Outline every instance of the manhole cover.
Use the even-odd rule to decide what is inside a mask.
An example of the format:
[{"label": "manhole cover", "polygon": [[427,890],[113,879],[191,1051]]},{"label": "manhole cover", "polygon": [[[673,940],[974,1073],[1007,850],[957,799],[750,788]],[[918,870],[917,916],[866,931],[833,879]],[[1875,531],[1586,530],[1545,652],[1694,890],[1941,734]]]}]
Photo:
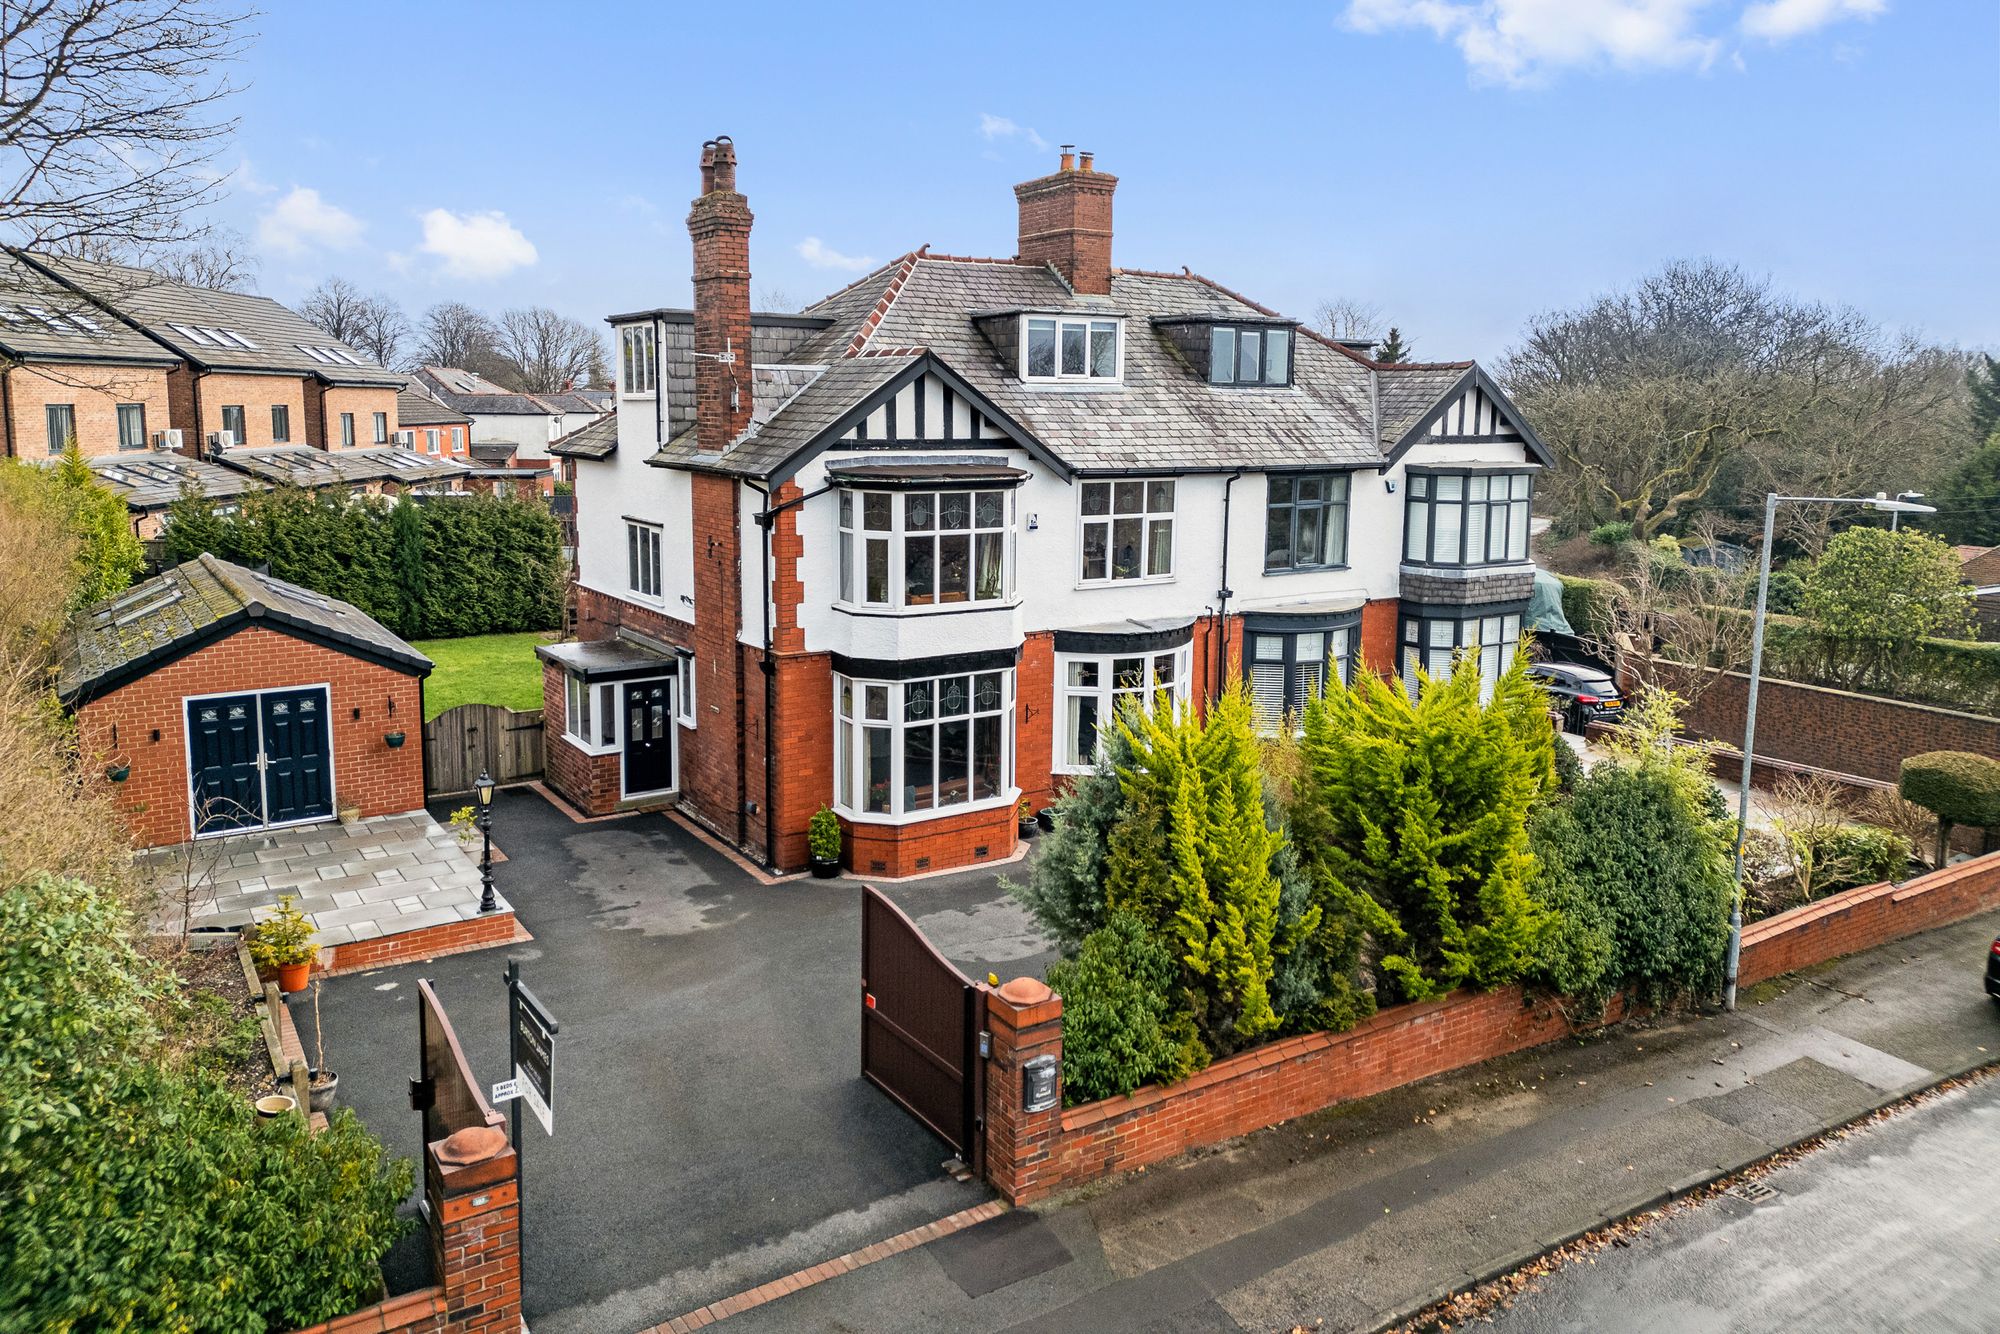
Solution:
[{"label": "manhole cover", "polygon": [[1777,1198],[1780,1192],[1774,1187],[1761,1180],[1751,1180],[1739,1184],[1731,1188],[1729,1193],[1753,1203],[1763,1203]]}]

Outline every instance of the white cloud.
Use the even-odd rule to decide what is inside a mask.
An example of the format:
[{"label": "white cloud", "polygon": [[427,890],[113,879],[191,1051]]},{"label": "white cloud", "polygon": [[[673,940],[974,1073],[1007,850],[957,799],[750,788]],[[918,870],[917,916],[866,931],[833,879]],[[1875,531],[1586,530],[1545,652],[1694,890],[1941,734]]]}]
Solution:
[{"label": "white cloud", "polygon": [[[1400,28],[1420,28],[1458,47],[1476,82],[1522,87],[1543,83],[1557,71],[1570,68],[1662,69],[1707,68],[1724,52],[1728,19],[1713,27],[1704,20],[1713,0],[1349,0],[1343,19],[1352,30],[1372,34]],[[1844,20],[1872,17],[1885,9],[1887,0],[1757,0],[1741,9],[1736,22],[1743,33],[1777,42]]]},{"label": "white cloud", "polygon": [[812,266],[818,268],[860,272],[872,270],[878,261],[871,257],[845,255],[828,247],[817,237],[809,236],[794,247],[799,256]]},{"label": "white cloud", "polygon": [[1008,118],[981,112],[979,131],[983,138],[990,142],[1019,139],[1038,151],[1047,149],[1048,143],[1032,128],[1022,126]]},{"label": "white cloud", "polygon": [[1745,34],[1775,42],[1787,40],[1808,34],[1828,25],[1848,19],[1871,19],[1886,11],[1886,0],[1760,0],[1747,6],[1739,22]]},{"label": "white cloud", "polygon": [[457,278],[478,280],[498,278],[538,262],[537,248],[499,211],[460,214],[436,207],[422,214],[423,239],[418,250],[438,258],[446,275]]},{"label": "white cloud", "polygon": [[295,185],[258,219],[257,238],[263,246],[284,255],[298,255],[314,248],[346,250],[358,243],[365,225],[359,218],[322,198],[315,189]]}]

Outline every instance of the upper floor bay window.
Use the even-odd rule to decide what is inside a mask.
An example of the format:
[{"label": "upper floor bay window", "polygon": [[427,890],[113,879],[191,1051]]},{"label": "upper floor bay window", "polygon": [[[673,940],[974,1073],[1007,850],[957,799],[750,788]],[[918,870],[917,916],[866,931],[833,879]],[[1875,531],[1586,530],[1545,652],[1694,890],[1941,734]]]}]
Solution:
[{"label": "upper floor bay window", "polygon": [[1081,581],[1088,582],[1172,577],[1173,572],[1175,481],[1171,479],[1132,479],[1080,483],[1081,539]]},{"label": "upper floor bay window", "polygon": [[628,519],[626,523],[628,538],[628,588],[642,598],[659,599],[662,587],[661,564],[661,526]]},{"label": "upper floor bay window", "polygon": [[1346,472],[1311,475],[1271,475],[1268,486],[1266,554],[1264,567],[1267,572],[1344,567],[1347,563],[1347,517],[1350,480]]},{"label": "upper floor bay window", "polygon": [[889,492],[842,490],[838,496],[840,602],[858,606],[916,609],[1005,601],[1010,591],[1012,493],[1006,490]]},{"label": "upper floor bay window", "polygon": [[623,327],[620,331],[620,390],[627,395],[653,394],[657,385],[657,362],[655,332],[651,325]]},{"label": "upper floor bay window", "polygon": [[1404,616],[1401,623],[1402,673],[1406,690],[1413,696],[1418,688],[1418,667],[1433,679],[1448,676],[1459,651],[1478,654],[1483,698],[1489,698],[1501,674],[1510,666],[1519,644],[1522,616],[1517,612],[1458,614],[1441,612]]},{"label": "upper floor bay window", "polygon": [[1090,655],[1059,654],[1056,671],[1061,704],[1058,766],[1068,772],[1086,772],[1097,762],[1105,732],[1125,710],[1147,710],[1164,701],[1178,709],[1189,702],[1192,645],[1175,648],[1149,653]]},{"label": "upper floor bay window", "polygon": [[1210,330],[1209,383],[1219,385],[1286,386],[1292,382],[1292,330],[1284,327],[1215,325]]},{"label": "upper floor bay window", "polygon": [[1474,566],[1527,560],[1532,479],[1529,472],[1411,472],[1407,480],[1405,558],[1406,562],[1448,566]]},{"label": "upper floor bay window", "polygon": [[1120,320],[1030,315],[1024,319],[1024,378],[1031,380],[1116,380],[1121,374]]},{"label": "upper floor bay window", "polygon": [[898,681],[871,681],[835,674],[835,805],[848,815],[919,816],[1013,795],[1014,767],[1012,747],[1014,670],[1005,669]]}]

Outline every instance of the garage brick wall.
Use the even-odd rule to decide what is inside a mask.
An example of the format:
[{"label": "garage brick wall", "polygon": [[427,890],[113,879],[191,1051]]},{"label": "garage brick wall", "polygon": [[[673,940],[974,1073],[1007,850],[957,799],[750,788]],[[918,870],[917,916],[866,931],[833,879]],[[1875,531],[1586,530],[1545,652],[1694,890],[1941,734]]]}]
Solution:
[{"label": "garage brick wall", "polygon": [[[191,836],[190,781],[184,699],[188,696],[328,684],[336,800],[357,805],[364,816],[406,812],[423,806],[422,719],[419,679],[274,629],[251,625],[80,707],[77,716],[88,771],[104,784],[126,816],[138,847],[184,842]],[[114,761],[131,765],[126,782],[111,785],[101,775]],[[383,738],[390,731],[404,731],[406,743],[392,750]]]}]

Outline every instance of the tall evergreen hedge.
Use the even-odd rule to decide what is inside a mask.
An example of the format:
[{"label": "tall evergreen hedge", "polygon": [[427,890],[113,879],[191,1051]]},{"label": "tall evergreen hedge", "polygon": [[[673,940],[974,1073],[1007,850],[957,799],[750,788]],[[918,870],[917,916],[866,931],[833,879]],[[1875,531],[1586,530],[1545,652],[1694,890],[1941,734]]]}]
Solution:
[{"label": "tall evergreen hedge", "polygon": [[536,501],[471,495],[432,498],[419,503],[343,496],[287,487],[243,498],[235,512],[223,514],[212,501],[190,493],[174,504],[164,541],[169,558],[177,563],[205,552],[251,567],[268,566],[272,575],[356,605],[399,635],[413,639],[552,629],[559,624],[562,605],[561,534],[556,519]]}]

